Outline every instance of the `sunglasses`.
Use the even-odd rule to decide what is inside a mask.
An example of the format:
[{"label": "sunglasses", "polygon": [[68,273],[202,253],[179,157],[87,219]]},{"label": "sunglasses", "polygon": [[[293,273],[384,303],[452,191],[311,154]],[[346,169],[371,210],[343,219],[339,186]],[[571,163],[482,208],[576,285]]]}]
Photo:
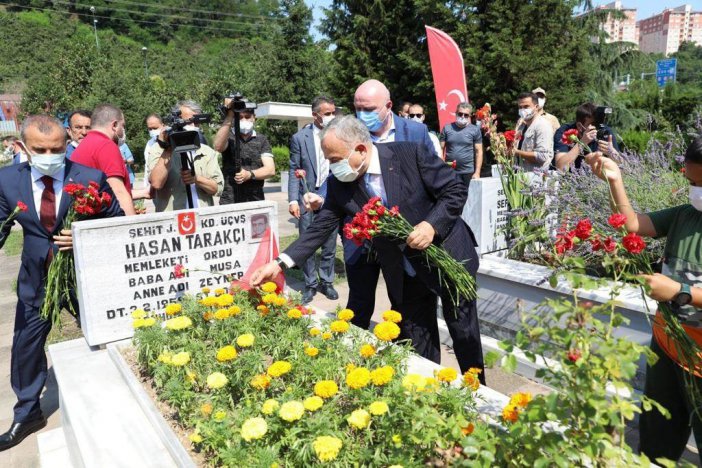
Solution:
[{"label": "sunglasses", "polygon": [[466,113],[458,112],[455,114],[460,117],[470,117],[470,113]]},{"label": "sunglasses", "polygon": [[424,114],[423,113],[411,114],[411,113],[407,115],[409,116],[407,117],[412,118],[416,118],[414,117],[420,118],[424,116]]}]

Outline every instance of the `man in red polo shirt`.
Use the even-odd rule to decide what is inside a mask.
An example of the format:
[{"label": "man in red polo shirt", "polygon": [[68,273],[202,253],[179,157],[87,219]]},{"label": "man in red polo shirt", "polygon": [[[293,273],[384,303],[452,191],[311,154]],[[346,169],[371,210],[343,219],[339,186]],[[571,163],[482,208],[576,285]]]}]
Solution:
[{"label": "man in red polo shirt", "polygon": [[71,161],[100,170],[107,176],[107,181],[126,215],[136,215],[133,204],[130,181],[126,166],[119,149],[119,145],[124,142],[125,134],[125,122],[123,112],[118,108],[108,104],[101,104],[96,107],[92,114],[91,129],[83,139],[80,144],[72,154]]}]

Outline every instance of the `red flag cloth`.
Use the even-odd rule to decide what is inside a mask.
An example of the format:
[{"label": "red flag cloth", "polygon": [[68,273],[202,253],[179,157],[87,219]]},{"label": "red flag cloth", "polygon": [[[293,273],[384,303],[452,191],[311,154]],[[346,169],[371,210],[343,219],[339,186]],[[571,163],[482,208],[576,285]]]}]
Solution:
[{"label": "red flag cloth", "polygon": [[[261,240],[255,257],[243,277],[239,280],[232,281],[232,286],[247,291],[251,289],[249,282],[255,270],[276,258],[279,253],[278,246],[275,238],[272,234],[271,229],[267,228]],[[273,281],[277,284],[280,291],[284,290],[285,282],[285,278],[283,274],[279,274]]]},{"label": "red flag cloth", "polygon": [[467,86],[463,59],[460,49],[451,37],[442,31],[425,25],[427,36],[427,40],[436,98],[440,129],[447,124],[455,121],[455,113],[456,107],[459,103],[468,101]]}]

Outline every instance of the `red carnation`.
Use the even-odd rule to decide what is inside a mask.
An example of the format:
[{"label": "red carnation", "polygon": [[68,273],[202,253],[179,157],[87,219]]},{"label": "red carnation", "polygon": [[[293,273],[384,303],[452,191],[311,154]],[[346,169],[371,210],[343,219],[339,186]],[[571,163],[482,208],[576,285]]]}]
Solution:
[{"label": "red carnation", "polygon": [[593,251],[598,251],[603,249],[603,247],[604,247],[599,235],[597,235],[592,239],[591,240],[591,246]]},{"label": "red carnation", "polygon": [[625,249],[629,252],[633,254],[639,254],[645,249],[646,245],[645,241],[640,236],[635,233],[630,233],[622,238],[622,243]]},{"label": "red carnation", "polygon": [[511,147],[513,145],[516,138],[516,132],[513,130],[508,130],[503,133],[503,135],[505,139],[507,145]]},{"label": "red carnation", "polygon": [[590,237],[592,230],[592,224],[588,218],[579,221],[575,229],[575,236],[581,240],[586,240]]},{"label": "red carnation", "polygon": [[450,168],[455,170],[457,167],[457,161],[455,160],[451,161],[447,161],[446,163]]},{"label": "red carnation", "polygon": [[561,255],[568,251],[573,249],[574,245],[573,240],[576,234],[575,231],[570,231],[564,234],[558,234],[556,237],[555,247],[558,254]]},{"label": "red carnation", "polygon": [[579,139],[578,134],[578,130],[576,129],[569,129],[571,130],[566,130],[563,134],[561,140],[562,143],[566,145],[572,145],[578,142]]},{"label": "red carnation", "polygon": [[615,251],[617,246],[616,241],[610,236],[608,237],[607,237],[603,243],[603,247],[604,249],[607,253],[611,253]]},{"label": "red carnation", "polygon": [[567,359],[571,362],[575,363],[576,362],[580,359],[582,355],[580,350],[578,349],[572,349],[568,351],[567,355]]},{"label": "red carnation", "polygon": [[179,264],[174,267],[174,271],[173,272],[176,279],[184,278],[187,272],[187,269],[181,264]]},{"label": "red carnation", "polygon": [[614,228],[619,229],[625,225],[627,218],[625,215],[617,213],[618,214],[612,214],[608,219],[608,224]]},{"label": "red carnation", "polygon": [[19,211],[26,212],[28,209],[27,205],[21,201],[18,201],[17,204],[17,208]]},{"label": "red carnation", "polygon": [[297,179],[305,179],[306,177],[306,171],[302,169],[298,169],[294,171],[294,174]]}]

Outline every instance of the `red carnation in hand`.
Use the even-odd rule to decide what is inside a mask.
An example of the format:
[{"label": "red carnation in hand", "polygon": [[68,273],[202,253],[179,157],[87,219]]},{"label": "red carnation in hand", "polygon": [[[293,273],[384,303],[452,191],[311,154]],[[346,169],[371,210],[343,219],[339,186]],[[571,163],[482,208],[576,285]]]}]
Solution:
[{"label": "red carnation in hand", "polygon": [[184,278],[187,272],[187,269],[181,264],[179,264],[174,267],[174,271],[173,272],[176,279]]},{"label": "red carnation in hand", "polygon": [[513,130],[508,130],[503,133],[503,135],[505,139],[507,145],[511,147],[513,145],[516,138],[516,132]]},{"label": "red carnation in hand", "polygon": [[579,139],[578,134],[578,130],[576,129],[569,129],[571,130],[566,130],[563,134],[561,140],[562,143],[568,145],[572,145],[578,142]]},{"label": "red carnation in hand", "polygon": [[298,169],[294,171],[294,174],[297,179],[305,179],[306,177],[306,171],[302,169]]},{"label": "red carnation in hand", "polygon": [[457,161],[455,160],[448,162],[447,160],[446,164],[450,166],[450,168],[455,170],[457,167]]},{"label": "red carnation in hand", "polygon": [[611,253],[615,251],[617,246],[616,241],[615,242],[611,236],[610,236],[605,239],[605,240],[603,244],[603,248],[607,253]]},{"label": "red carnation in hand", "polygon": [[645,241],[640,236],[635,233],[630,233],[622,238],[622,243],[625,249],[629,252],[633,254],[639,254],[645,249],[646,245]]},{"label": "red carnation in hand", "polygon": [[575,363],[576,362],[580,359],[582,355],[580,350],[578,349],[572,349],[568,351],[567,355],[567,359],[571,362]]},{"label": "red carnation in hand", "polygon": [[21,201],[18,201],[17,204],[17,209],[22,212],[26,212],[28,209],[27,205]]},{"label": "red carnation in hand", "polygon": [[619,229],[625,225],[627,219],[625,215],[617,213],[618,214],[612,214],[608,219],[608,224],[614,228]]},{"label": "red carnation in hand", "polygon": [[581,240],[586,240],[590,237],[592,230],[592,224],[588,218],[579,221],[575,229],[575,236]]}]

